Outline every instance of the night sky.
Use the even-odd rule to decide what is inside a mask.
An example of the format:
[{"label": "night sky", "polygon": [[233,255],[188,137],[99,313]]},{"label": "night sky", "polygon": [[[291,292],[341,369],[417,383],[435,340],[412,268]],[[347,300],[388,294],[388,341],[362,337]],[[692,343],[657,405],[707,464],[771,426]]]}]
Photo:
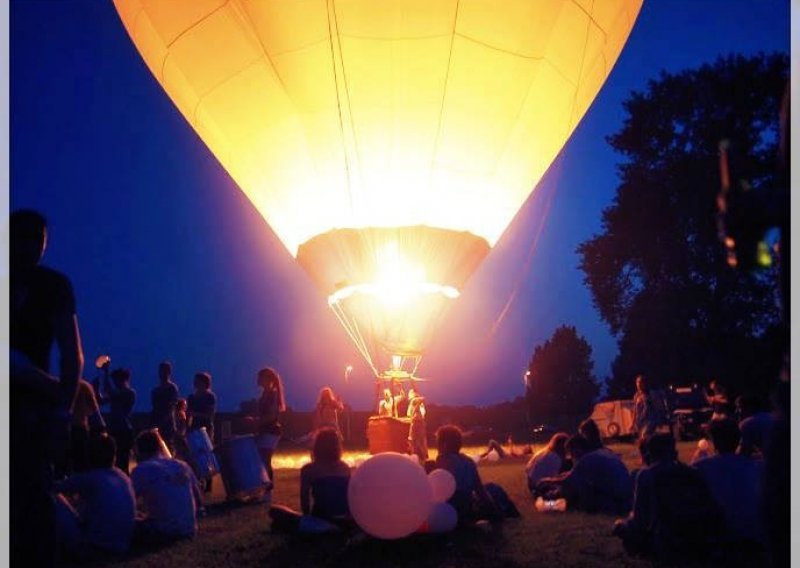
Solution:
[{"label": "night sky", "polygon": [[[89,380],[94,377],[93,359],[102,352],[112,355],[112,365],[132,368],[139,410],[149,410],[149,392],[157,380],[157,364],[164,359],[172,360],[181,393],[188,394],[195,371],[210,371],[222,410],[231,410],[256,395],[255,372],[263,366],[274,366],[284,377],[290,407],[311,408],[322,385],[329,384],[356,408],[367,408],[374,396],[370,373],[312,283],[169,100],[145,66],[109,1],[12,0],[10,11],[10,169],[10,209],[37,208],[50,222],[50,243],[43,263],[69,274],[74,286]],[[488,404],[522,395],[522,376],[533,349],[562,324],[574,325],[593,347],[596,375],[606,377],[617,346],[594,309],[574,252],[577,245],[600,230],[601,211],[612,202],[619,159],[604,140],[622,126],[622,101],[660,73],[694,67],[730,53],[789,51],[789,0],[646,0],[630,38],[604,87],[559,157],[453,307],[419,374],[431,379],[425,391],[434,402]],[[355,367],[346,385],[343,370],[350,363]]]}]

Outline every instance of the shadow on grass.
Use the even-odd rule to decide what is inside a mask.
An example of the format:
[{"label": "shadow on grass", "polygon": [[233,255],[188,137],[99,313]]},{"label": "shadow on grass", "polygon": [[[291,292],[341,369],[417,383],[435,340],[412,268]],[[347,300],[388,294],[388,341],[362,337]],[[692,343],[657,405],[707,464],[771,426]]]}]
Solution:
[{"label": "shadow on grass", "polygon": [[417,534],[401,540],[387,541],[372,538],[360,532],[350,535],[304,535],[276,536],[284,541],[271,550],[269,561],[277,565],[300,566],[391,566],[439,567],[448,566],[469,567],[488,566],[497,567],[504,566],[515,567],[521,565],[500,556],[500,550],[504,547],[503,524],[497,524],[460,529],[448,534]]}]

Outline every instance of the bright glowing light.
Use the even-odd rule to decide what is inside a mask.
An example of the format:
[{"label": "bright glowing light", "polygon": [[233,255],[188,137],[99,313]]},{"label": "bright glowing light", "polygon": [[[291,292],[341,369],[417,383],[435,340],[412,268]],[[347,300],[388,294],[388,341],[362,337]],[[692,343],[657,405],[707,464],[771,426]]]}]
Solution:
[{"label": "bright glowing light", "polygon": [[[149,68],[187,120],[319,288],[375,375],[387,368],[386,353],[421,354],[432,339],[438,321],[518,211],[581,120],[614,65],[637,18],[643,0],[533,2],[508,2],[496,10],[493,2],[336,0],[328,2],[256,2],[113,0],[120,18]],[[397,234],[396,245],[383,248]]]},{"label": "bright glowing light", "polygon": [[401,255],[396,243],[392,242],[385,245],[377,254],[377,267],[375,276],[372,282],[343,287],[328,297],[329,304],[333,305],[355,294],[362,294],[375,297],[387,310],[397,310],[406,308],[415,300],[424,295],[440,294],[450,299],[456,299],[460,294],[455,287],[426,282],[425,270]]}]

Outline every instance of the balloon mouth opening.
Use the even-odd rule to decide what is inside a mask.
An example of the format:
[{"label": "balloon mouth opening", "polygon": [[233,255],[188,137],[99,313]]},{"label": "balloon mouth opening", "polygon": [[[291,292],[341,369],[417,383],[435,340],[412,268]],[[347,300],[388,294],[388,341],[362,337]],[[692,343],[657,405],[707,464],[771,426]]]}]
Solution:
[{"label": "balloon mouth opening", "polygon": [[405,307],[414,301],[427,296],[434,296],[439,295],[449,299],[457,299],[460,295],[459,290],[452,286],[427,282],[405,283],[398,285],[382,282],[374,282],[345,286],[328,297],[328,304],[332,307],[354,296],[364,296],[372,298],[378,301],[386,307]]}]

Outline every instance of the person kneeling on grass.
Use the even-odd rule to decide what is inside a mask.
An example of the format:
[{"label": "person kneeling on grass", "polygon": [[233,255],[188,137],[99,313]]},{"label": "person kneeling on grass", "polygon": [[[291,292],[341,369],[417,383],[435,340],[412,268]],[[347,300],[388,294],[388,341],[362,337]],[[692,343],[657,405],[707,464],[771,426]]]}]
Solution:
[{"label": "person kneeling on grass", "polygon": [[312,461],[301,468],[300,475],[300,491],[301,513],[282,505],[276,505],[269,508],[273,531],[284,532],[331,532],[352,526],[347,494],[350,477],[350,468],[342,459],[342,450],[341,439],[337,430],[331,427],[323,427],[315,433],[312,451]]},{"label": "person kneeling on grass", "polygon": [[438,452],[434,467],[449,471],[455,479],[456,489],[449,502],[457,512],[460,525],[469,524],[482,519],[496,520],[506,517],[520,517],[519,512],[502,487],[493,483],[483,484],[474,461],[460,451],[462,446],[462,434],[460,429],[453,425],[446,425],[439,428],[436,433]]},{"label": "person kneeling on grass", "polygon": [[[89,558],[103,553],[122,554],[128,550],[134,530],[135,503],[133,487],[128,476],[115,466],[116,445],[112,437],[104,434],[88,440],[87,447],[87,471],[75,474],[55,485],[55,489],[59,494],[56,500],[56,514],[59,539],[69,555],[78,558]],[[66,497],[71,498],[75,505],[68,501]]]},{"label": "person kneeling on grass", "polygon": [[159,543],[194,537],[197,530],[196,513],[203,510],[202,499],[197,478],[191,468],[183,461],[172,458],[157,429],[140,432],[135,441],[135,448],[138,464],[131,476],[141,514],[136,523],[136,539],[146,543]]}]

